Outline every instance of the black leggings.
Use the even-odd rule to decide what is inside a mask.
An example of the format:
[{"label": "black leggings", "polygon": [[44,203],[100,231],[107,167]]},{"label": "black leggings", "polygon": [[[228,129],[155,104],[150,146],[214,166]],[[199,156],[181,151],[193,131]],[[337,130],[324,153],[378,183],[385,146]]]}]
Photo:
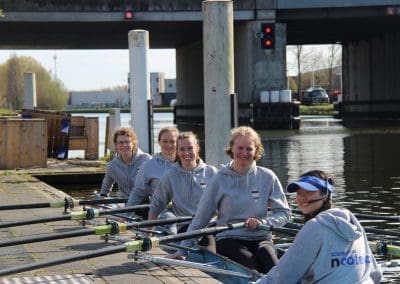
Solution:
[{"label": "black leggings", "polygon": [[248,241],[244,240],[234,239],[226,238],[228,239],[222,239],[217,241],[216,244],[217,253],[218,253],[231,259],[251,269],[256,270],[261,273],[266,274],[272,267],[276,265],[277,261],[276,249],[271,241],[264,240]]},{"label": "black leggings", "polygon": [[[206,235],[201,238],[197,243],[200,246],[210,251],[215,253],[216,251],[216,246],[215,239],[214,235],[210,234],[212,235]],[[182,233],[186,232],[189,226],[189,224],[182,226],[178,231],[178,233]]]}]

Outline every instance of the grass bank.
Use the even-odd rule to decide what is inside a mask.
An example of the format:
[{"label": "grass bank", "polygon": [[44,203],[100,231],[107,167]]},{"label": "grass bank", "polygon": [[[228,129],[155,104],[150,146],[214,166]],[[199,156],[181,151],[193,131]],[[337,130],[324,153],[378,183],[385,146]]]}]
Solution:
[{"label": "grass bank", "polygon": [[325,104],[323,105],[314,105],[310,106],[300,105],[300,115],[333,115],[333,104]]},{"label": "grass bank", "polygon": [[18,113],[10,110],[8,109],[0,108],[0,116],[14,116],[18,115]]}]

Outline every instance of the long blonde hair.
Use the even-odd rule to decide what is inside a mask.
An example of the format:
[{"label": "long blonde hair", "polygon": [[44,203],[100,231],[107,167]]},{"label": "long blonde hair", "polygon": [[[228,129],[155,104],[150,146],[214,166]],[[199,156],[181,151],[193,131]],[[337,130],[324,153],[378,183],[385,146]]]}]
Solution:
[{"label": "long blonde hair", "polygon": [[252,128],[247,126],[242,126],[235,128],[231,129],[231,133],[230,140],[229,140],[227,148],[225,149],[225,153],[231,157],[233,160],[233,155],[232,150],[231,150],[236,138],[240,136],[245,136],[252,140],[254,142],[255,146],[255,151],[254,160],[259,160],[264,154],[264,148],[261,141],[260,137],[256,131]]}]

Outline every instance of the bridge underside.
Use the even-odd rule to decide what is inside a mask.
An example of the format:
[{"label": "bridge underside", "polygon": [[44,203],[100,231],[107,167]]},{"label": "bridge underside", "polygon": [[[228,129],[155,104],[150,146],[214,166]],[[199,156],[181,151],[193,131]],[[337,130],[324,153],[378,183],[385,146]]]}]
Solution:
[{"label": "bridge underside", "polygon": [[[286,62],[285,49],[286,45],[307,44],[337,43],[343,44],[343,115],[345,123],[350,126],[350,122],[383,119],[397,122],[400,115],[400,101],[398,93],[400,86],[400,55],[400,36],[398,30],[400,23],[400,16],[387,16],[385,7],[364,7],[321,9],[284,9],[259,11],[249,3],[254,1],[243,1],[242,10],[235,11],[235,89],[239,96],[239,104],[256,103],[260,101],[260,92],[264,90],[283,90],[286,86]],[[0,49],[128,49],[128,31],[136,29],[143,29],[150,32],[150,48],[175,48],[177,56],[177,91],[178,105],[198,105],[203,103],[202,21],[201,10],[191,11],[188,7],[186,11],[176,12],[167,17],[168,9],[155,14],[138,12],[133,20],[123,20],[123,10],[116,12],[81,12],[82,19],[78,20],[66,12],[57,13],[45,11],[39,16],[29,12],[12,12],[5,10],[6,18],[0,19]],[[259,40],[255,36],[260,30],[260,24],[264,21],[276,21],[278,24],[276,49],[272,51],[264,51],[260,49]],[[268,16],[259,17],[263,13]]]},{"label": "bridge underside", "polygon": [[142,29],[149,31],[151,48],[176,48],[197,41],[201,39],[202,27],[201,22],[168,22],[168,24],[161,22],[71,22],[68,23],[64,22],[55,23],[43,22],[5,24],[0,21],[0,48],[3,49],[128,49],[128,34],[129,30]]}]

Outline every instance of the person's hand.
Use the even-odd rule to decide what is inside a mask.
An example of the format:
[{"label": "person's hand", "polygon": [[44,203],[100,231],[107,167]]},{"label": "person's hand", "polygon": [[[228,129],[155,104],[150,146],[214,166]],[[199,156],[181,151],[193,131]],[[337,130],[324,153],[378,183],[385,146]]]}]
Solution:
[{"label": "person's hand", "polygon": [[249,218],[245,221],[245,227],[246,227],[251,230],[255,230],[259,224],[263,224],[262,223],[258,218],[251,217]]},{"label": "person's hand", "polygon": [[187,259],[185,257],[179,254],[175,253],[173,254],[169,254],[164,257],[171,259],[183,260]]}]

